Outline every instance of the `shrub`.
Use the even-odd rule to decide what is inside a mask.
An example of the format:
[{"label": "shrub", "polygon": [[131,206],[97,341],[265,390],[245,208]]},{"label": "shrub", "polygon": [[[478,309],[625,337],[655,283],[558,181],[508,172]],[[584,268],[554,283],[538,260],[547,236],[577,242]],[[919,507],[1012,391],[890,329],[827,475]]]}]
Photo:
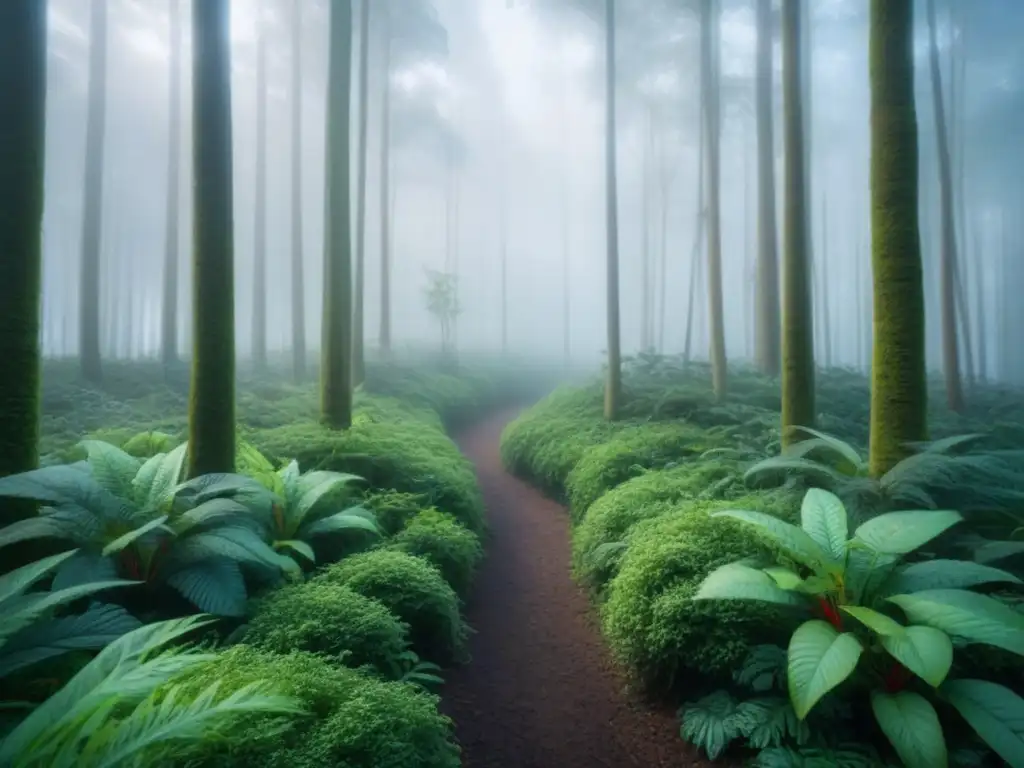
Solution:
[{"label": "shrub", "polygon": [[407,628],[381,603],[358,593],[347,587],[327,583],[311,582],[289,586],[272,592],[256,604],[244,641],[263,650],[280,653],[296,650],[310,651],[340,658],[345,665],[355,667],[370,665],[385,676],[398,677],[397,663],[407,644]]},{"label": "shrub", "polygon": [[254,717],[219,740],[206,742],[193,760],[184,754],[176,765],[192,768],[317,768],[324,766],[354,768],[459,768],[459,749],[451,742],[452,722],[437,711],[438,698],[412,685],[380,680],[359,671],[337,666],[314,654],[296,651],[283,656],[238,644],[180,680],[184,692],[201,690],[217,680],[224,696],[262,678],[272,681],[276,690],[298,699],[313,716],[293,719],[281,725],[276,718]]},{"label": "shrub", "polygon": [[484,554],[479,538],[455,520],[452,516],[434,509],[429,509],[421,512],[410,520],[405,528],[395,536],[389,544],[390,548],[426,559],[435,566],[458,595],[465,595],[470,586],[477,567]]},{"label": "shrub", "polygon": [[363,507],[372,511],[383,534],[388,537],[394,536],[405,528],[408,521],[428,506],[426,496],[420,494],[385,489],[369,491],[361,503]]},{"label": "shrub", "polygon": [[[706,504],[686,502],[674,512],[635,526],[618,574],[610,583],[608,600],[602,611],[603,626],[612,649],[622,662],[635,671],[647,688],[673,689],[682,676],[694,673],[716,679],[728,675],[745,656],[754,642],[768,642],[781,617],[776,607],[741,603],[705,603],[691,601],[704,577],[715,568],[743,557],[769,553],[756,537],[732,521],[710,518],[704,513],[710,508],[730,506],[721,502]],[[751,498],[743,506],[768,507],[768,502]]]},{"label": "shrub", "polygon": [[363,595],[378,600],[409,626],[409,634],[413,647],[420,655],[441,663],[463,659],[467,629],[459,613],[459,599],[437,569],[425,560],[400,551],[380,549],[353,555],[324,569],[315,578],[315,582],[345,585]]}]

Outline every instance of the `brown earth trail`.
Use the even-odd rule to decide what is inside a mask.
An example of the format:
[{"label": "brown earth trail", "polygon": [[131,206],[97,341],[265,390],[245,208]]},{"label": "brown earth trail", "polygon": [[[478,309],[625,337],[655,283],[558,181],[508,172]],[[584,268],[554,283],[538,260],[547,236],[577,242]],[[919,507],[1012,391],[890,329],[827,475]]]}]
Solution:
[{"label": "brown earth trail", "polygon": [[476,631],[469,642],[473,660],[468,665],[445,672],[442,709],[454,719],[465,766],[472,768],[692,768],[711,765],[680,739],[674,712],[652,709],[627,691],[625,678],[613,665],[585,594],[570,578],[569,520],[565,510],[504,470],[498,453],[501,429],[516,413],[504,411],[463,432],[458,442],[466,455],[475,464],[492,531],[487,556],[466,607],[468,621]]}]

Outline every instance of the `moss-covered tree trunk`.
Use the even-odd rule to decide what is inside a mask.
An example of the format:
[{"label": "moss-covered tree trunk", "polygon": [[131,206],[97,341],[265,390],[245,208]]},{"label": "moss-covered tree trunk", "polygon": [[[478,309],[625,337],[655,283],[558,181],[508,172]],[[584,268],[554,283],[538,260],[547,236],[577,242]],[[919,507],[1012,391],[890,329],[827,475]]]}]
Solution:
[{"label": "moss-covered tree trunk", "polygon": [[233,471],[235,456],[235,364],[233,218],[233,171],[230,62],[230,0],[193,0],[193,175],[194,179],[193,274],[193,344],[189,414],[189,444],[188,475]]},{"label": "moss-covered tree trunk", "polygon": [[350,99],[352,56],[352,0],[337,0],[330,5],[329,57],[326,135],[327,139],[326,208],[324,261],[321,384],[321,408],[323,421],[334,429],[347,429],[352,423],[352,290],[350,180]]},{"label": "moss-covered tree trunk", "polygon": [[292,60],[291,81],[292,112],[291,117],[291,309],[292,339],[292,360],[293,374],[296,381],[303,381],[306,376],[307,355],[306,342],[304,247],[302,204],[302,125],[302,7],[305,0],[294,0],[292,24],[291,56]]},{"label": "moss-covered tree trunk", "polygon": [[266,109],[267,85],[266,23],[263,19],[263,4],[261,0],[257,4],[256,97],[256,132],[254,232],[253,291],[252,317],[252,362],[257,371],[265,370],[267,363],[267,213],[266,209],[267,119]]},{"label": "moss-covered tree trunk", "polygon": [[180,11],[180,0],[169,0],[169,42],[168,65],[169,69],[168,88],[169,108],[168,129],[168,166],[164,258],[162,283],[161,332],[161,361],[166,368],[178,362],[178,305],[179,283],[179,222],[180,173],[181,87],[181,55],[182,41]]},{"label": "moss-covered tree trunk", "polygon": [[36,468],[38,457],[40,364],[41,231],[44,196],[47,6],[35,0],[8,0],[0,4],[0,93],[4,101],[0,113],[0,308],[0,355],[4,372],[0,379],[0,477]]},{"label": "moss-covered tree trunk", "polygon": [[701,78],[707,139],[705,144],[708,154],[708,292],[710,357],[713,389],[717,400],[724,400],[727,393],[727,368],[722,278],[720,137],[719,51],[717,38],[720,33],[718,5],[716,0],[703,0],[701,8]]},{"label": "moss-covered tree trunk", "polygon": [[352,366],[353,385],[360,385],[364,378],[365,354],[364,310],[367,191],[368,131],[369,36],[370,0],[362,0],[359,43],[360,51],[358,94],[359,105],[357,191],[355,284],[353,317]]},{"label": "moss-covered tree trunk", "polygon": [[784,165],[783,269],[782,342],[782,439],[785,446],[801,439],[803,435],[792,427],[815,425],[814,322],[811,297],[811,277],[808,247],[807,206],[803,103],[801,22],[802,0],[783,0],[782,19],[784,126],[785,161]]},{"label": "moss-covered tree trunk", "polygon": [[97,382],[102,379],[100,312],[101,306],[100,290],[101,276],[100,256],[103,203],[103,176],[106,115],[107,13],[106,0],[92,0],[90,18],[89,80],[85,148],[86,153],[83,192],[83,212],[81,242],[79,300],[79,353],[81,374],[86,381]]},{"label": "moss-covered tree trunk", "polygon": [[935,17],[934,0],[928,0],[927,8],[929,33],[929,59],[938,155],[940,202],[941,209],[940,272],[940,313],[942,332],[943,370],[946,388],[947,402],[950,409],[961,413],[965,405],[960,369],[959,348],[956,325],[957,318],[956,309],[956,229],[951,165],[940,68]]},{"label": "moss-covered tree trunk", "polygon": [[913,0],[872,0],[870,8],[871,180],[872,259],[874,291],[874,334],[869,457],[871,473],[878,478],[908,454],[906,443],[925,439],[927,394],[925,361],[924,306],[918,213],[918,133],[914,93],[913,38]]},{"label": "moss-covered tree trunk", "polygon": [[605,94],[606,100],[605,170],[606,184],[606,304],[607,326],[607,367],[604,404],[604,415],[607,420],[615,420],[618,416],[622,397],[619,286],[617,177],[615,71],[615,0],[605,0],[606,66]]},{"label": "moss-covered tree trunk", "polygon": [[380,313],[379,345],[382,355],[390,355],[392,338],[391,318],[391,272],[390,227],[392,170],[390,156],[391,144],[391,39],[389,5],[383,4],[380,10],[381,24],[383,28],[383,60],[382,64],[383,90],[382,121],[380,159],[380,236],[381,240]]}]

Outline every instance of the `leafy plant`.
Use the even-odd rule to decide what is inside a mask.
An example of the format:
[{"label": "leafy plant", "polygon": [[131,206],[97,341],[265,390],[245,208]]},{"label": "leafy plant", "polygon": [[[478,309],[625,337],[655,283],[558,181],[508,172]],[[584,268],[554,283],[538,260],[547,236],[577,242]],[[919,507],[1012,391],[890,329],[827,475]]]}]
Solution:
[{"label": "leafy plant", "polygon": [[70,541],[81,550],[62,564],[54,580],[54,589],[124,576],[151,584],[167,584],[204,612],[233,616],[243,616],[247,594],[241,567],[268,578],[279,578],[282,571],[297,571],[294,562],[268,546],[253,510],[266,507],[267,491],[252,479],[234,474],[210,474],[180,483],[186,445],[142,461],[105,442],[84,441],[89,460],[70,465],[51,466],[0,479],[0,496],[30,499],[44,503],[37,516],[0,528],[0,547],[38,538],[50,537]]},{"label": "leafy plant", "polygon": [[91,582],[56,590],[28,591],[34,584],[51,575],[62,564],[75,554],[75,549],[33,562],[0,576],[0,678],[36,663],[78,650],[91,650],[101,648],[122,635],[139,627],[140,623],[119,606],[93,602],[84,613],[58,616],[56,610],[70,603],[108,589],[138,583],[119,579]]},{"label": "leafy plant", "polygon": [[137,628],[111,643],[57,692],[27,716],[0,741],[0,764],[23,768],[106,768],[115,766],[163,764],[238,719],[258,712],[294,716],[304,712],[293,698],[276,695],[264,681],[255,682],[220,698],[216,681],[196,694],[184,695],[175,684],[161,691],[161,686],[186,669],[217,657],[188,648],[161,649],[211,621],[208,617],[199,616],[155,623]]},{"label": "leafy plant", "polygon": [[416,685],[427,690],[433,685],[442,685],[444,681],[440,676],[441,668],[438,664],[422,660],[413,650],[406,650],[398,658],[399,681]]},{"label": "leafy plant", "polygon": [[[743,523],[784,553],[779,562],[760,567],[744,560],[719,567],[705,578],[694,600],[751,600],[812,609],[822,617],[806,620],[792,634],[787,653],[788,694],[798,718],[802,721],[825,694],[843,684],[859,669],[870,691],[871,710],[885,735],[907,767],[935,768],[949,764],[944,735],[934,707],[919,691],[918,681],[955,708],[989,746],[1014,768],[1024,765],[1024,699],[1003,686],[980,679],[947,680],[953,661],[954,638],[963,643],[984,643],[1024,656],[1024,616],[999,600],[966,589],[985,583],[1022,583],[1016,576],[989,566],[958,560],[934,560],[903,564],[899,561],[961,520],[954,511],[899,511],[880,515],[859,526],[849,538],[847,513],[838,496],[815,488],[804,496],[799,527],[760,512],[727,510],[711,513]],[[909,623],[905,626],[893,616],[898,607]]]}]

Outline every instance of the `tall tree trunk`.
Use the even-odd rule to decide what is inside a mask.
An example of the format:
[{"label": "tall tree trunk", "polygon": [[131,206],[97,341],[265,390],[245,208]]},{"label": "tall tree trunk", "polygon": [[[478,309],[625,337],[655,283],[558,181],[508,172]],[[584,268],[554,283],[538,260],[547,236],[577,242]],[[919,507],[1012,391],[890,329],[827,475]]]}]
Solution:
[{"label": "tall tree trunk", "polygon": [[668,240],[668,218],[671,176],[670,171],[671,166],[664,159],[665,136],[662,130],[660,146],[662,151],[659,160],[660,174],[660,242],[659,267],[657,283],[659,293],[658,304],[657,349],[660,355],[665,353],[666,293],[668,262],[667,244]]},{"label": "tall tree trunk", "polygon": [[691,250],[690,271],[688,288],[687,311],[683,356],[684,364],[688,364],[692,358],[692,349],[695,307],[700,269],[703,253],[702,248],[704,233],[704,226],[707,216],[705,178],[705,164],[706,154],[705,149],[706,133],[703,128],[702,119],[698,128],[698,160],[696,229],[693,246]]},{"label": "tall tree trunk", "polygon": [[833,364],[831,317],[828,262],[829,254],[828,247],[829,237],[827,213],[827,200],[823,189],[822,198],[822,219],[821,228],[822,234],[820,258],[820,292],[822,329],[825,363],[825,368],[831,368]]},{"label": "tall tree trunk", "polygon": [[754,360],[754,342],[757,324],[755,315],[756,297],[756,283],[754,253],[752,246],[752,206],[751,202],[752,172],[747,140],[745,136],[741,138],[743,156],[743,244],[742,248],[743,262],[742,295],[744,310],[743,338],[744,342],[744,355],[747,360]]},{"label": "tall tree trunk", "polygon": [[165,367],[174,365],[178,360],[178,333],[179,234],[180,135],[181,125],[181,63],[180,58],[182,43],[180,12],[180,0],[169,0],[169,49],[168,60],[169,74],[168,167],[164,257],[162,289],[161,336],[161,360]]},{"label": "tall tree trunk", "polygon": [[352,419],[352,293],[350,178],[350,105],[352,38],[352,13],[351,0],[337,0],[330,5],[329,57],[326,136],[327,141],[326,206],[323,318],[322,327],[321,401],[322,417],[325,423],[334,429],[348,429]]},{"label": "tall tree trunk", "polygon": [[810,258],[808,245],[806,169],[805,163],[803,97],[806,89],[802,88],[803,54],[801,36],[802,0],[783,0],[782,14],[784,126],[785,159],[784,172],[784,231],[782,331],[782,442],[787,446],[802,439],[804,435],[793,427],[813,427],[815,420],[814,320],[812,308]]},{"label": "tall tree trunk", "polygon": [[86,133],[86,151],[83,196],[84,196],[81,243],[79,325],[79,350],[81,374],[86,381],[99,382],[102,378],[101,339],[100,327],[101,239],[104,185],[103,180],[106,114],[107,40],[107,13],[106,0],[92,0],[90,20],[89,87]]},{"label": "tall tree trunk", "polygon": [[652,165],[651,146],[652,118],[649,104],[645,111],[646,135],[644,142],[641,170],[641,263],[640,326],[640,350],[646,352],[652,345],[650,330],[651,309],[650,304],[651,264],[650,221],[650,170]]},{"label": "tall tree trunk", "polygon": [[874,346],[872,372],[869,464],[872,475],[879,478],[907,455],[909,442],[925,440],[927,431],[927,394],[925,360],[924,305],[918,214],[918,130],[914,94],[913,39],[913,0],[871,0],[870,19],[872,255],[874,293]]},{"label": "tall tree trunk", "polygon": [[353,360],[352,367],[353,385],[359,385],[364,381],[365,351],[364,315],[366,228],[367,194],[368,126],[369,36],[370,0],[362,0],[360,25],[360,52],[358,96],[359,104],[357,198],[355,288],[353,319]]},{"label": "tall tree trunk", "polygon": [[956,322],[955,287],[957,257],[956,252],[957,243],[950,157],[938,52],[934,0],[927,0],[929,39],[929,57],[938,152],[939,180],[941,203],[941,264],[940,268],[941,316],[943,343],[943,370],[945,379],[948,408],[956,412],[963,412],[965,405],[960,369]]},{"label": "tall tree trunk", "polygon": [[252,319],[252,358],[255,369],[260,372],[266,368],[267,358],[267,321],[266,248],[267,226],[266,203],[267,122],[266,107],[267,92],[266,75],[267,64],[266,43],[266,24],[263,17],[265,11],[263,0],[257,3],[256,95],[256,141],[255,178],[253,291]]},{"label": "tall tree trunk", "polygon": [[233,180],[230,59],[230,0],[193,0],[193,140],[194,214],[192,324],[193,345],[189,418],[188,476],[233,471],[235,460],[235,356],[233,234]]},{"label": "tall tree trunk", "polygon": [[953,269],[956,309],[961,333],[963,371],[969,386],[974,384],[975,372],[970,311],[966,283],[970,276],[967,268],[961,269],[961,262],[969,258],[968,235],[966,212],[966,188],[965,184],[966,154],[966,121],[965,117],[966,85],[965,14],[960,13],[962,6],[951,2],[951,36],[955,34],[954,27],[959,28],[960,36],[951,40],[951,92],[949,120],[953,134],[949,142],[951,148],[951,162],[955,160],[956,170],[953,197],[955,201],[956,211],[957,256],[954,260]]},{"label": "tall tree trunk", "polygon": [[607,372],[604,403],[604,416],[609,421],[617,419],[621,403],[621,362],[619,288],[617,180],[615,70],[615,0],[605,0],[606,64],[605,96],[606,100],[605,168],[606,182],[606,295],[607,333]]},{"label": "tall tree trunk", "polygon": [[291,290],[292,360],[293,374],[296,381],[305,380],[307,363],[305,308],[304,245],[303,231],[302,150],[302,13],[303,0],[294,0],[291,49],[292,64],[291,79],[292,107],[291,124],[291,249]]},{"label": "tall tree trunk", "polygon": [[[815,182],[814,141],[814,110],[813,85],[814,75],[813,11],[816,5],[815,0],[803,0],[800,30],[800,37],[803,54],[801,62],[800,82],[803,111],[803,132],[805,215],[804,224],[806,228],[805,243],[809,275],[808,289],[810,293],[811,313],[817,315],[816,308],[820,299],[816,285],[818,268],[815,244],[813,206]],[[816,323],[813,328],[815,344],[814,348],[816,356],[823,353],[821,338],[821,323]]]},{"label": "tall tree trunk", "polygon": [[391,141],[391,38],[389,5],[385,4],[381,6],[381,25],[383,29],[383,60],[382,67],[383,89],[381,143],[380,158],[380,234],[381,240],[380,319],[379,344],[382,355],[389,356],[391,351],[391,263],[390,216],[393,203],[391,189],[391,163],[390,159]]},{"label": "tall tree trunk", "polygon": [[972,228],[974,257],[971,262],[974,266],[975,310],[974,326],[976,332],[978,357],[977,364],[977,378],[982,383],[986,383],[988,376],[988,357],[986,325],[986,305],[985,266],[983,262],[983,247],[980,229],[976,220]]},{"label": "tall tree trunk", "polygon": [[774,154],[772,60],[772,0],[757,0],[756,102],[758,158],[758,244],[756,318],[757,337],[756,342],[757,365],[761,372],[769,376],[778,376],[781,359],[780,338],[781,333],[775,189]]},{"label": "tall tree trunk", "polygon": [[[0,477],[31,470],[37,467],[40,411],[40,298],[42,283],[42,220],[44,201],[47,5],[36,0],[8,0],[0,5],[0,50],[4,65],[0,69],[0,89],[5,103],[0,113],[0,254],[0,307],[0,358],[4,366],[4,375],[0,377]],[[32,505],[25,505],[24,514],[32,514]]]},{"label": "tall tree trunk", "polygon": [[710,357],[713,389],[718,402],[724,400],[727,393],[727,368],[722,280],[720,138],[719,54],[717,40],[720,33],[719,9],[716,0],[703,0],[701,8],[701,64],[702,100],[705,105],[704,113],[707,135],[706,148],[708,152],[708,291]]},{"label": "tall tree trunk", "polygon": [[855,275],[854,286],[855,290],[854,303],[854,321],[853,325],[855,333],[855,367],[859,369],[862,365],[864,357],[864,327],[865,319],[863,309],[864,301],[863,297],[864,291],[863,247],[859,227],[856,238],[854,254],[855,264]]},{"label": "tall tree trunk", "polygon": [[[562,290],[563,364],[568,365],[571,358],[571,270],[569,185],[569,174],[567,168],[561,175],[560,201],[561,205],[562,263]],[[564,116],[560,123],[564,129],[568,127]],[[566,136],[563,132],[562,147],[566,147]],[[564,104],[564,97],[560,102]]]},{"label": "tall tree trunk", "polygon": [[507,119],[505,102],[502,100],[499,124],[499,175],[498,186],[499,200],[498,205],[499,223],[498,227],[499,245],[500,277],[501,346],[502,354],[507,356],[508,350],[508,291],[507,278],[508,274],[507,221],[508,216],[507,165]]}]

